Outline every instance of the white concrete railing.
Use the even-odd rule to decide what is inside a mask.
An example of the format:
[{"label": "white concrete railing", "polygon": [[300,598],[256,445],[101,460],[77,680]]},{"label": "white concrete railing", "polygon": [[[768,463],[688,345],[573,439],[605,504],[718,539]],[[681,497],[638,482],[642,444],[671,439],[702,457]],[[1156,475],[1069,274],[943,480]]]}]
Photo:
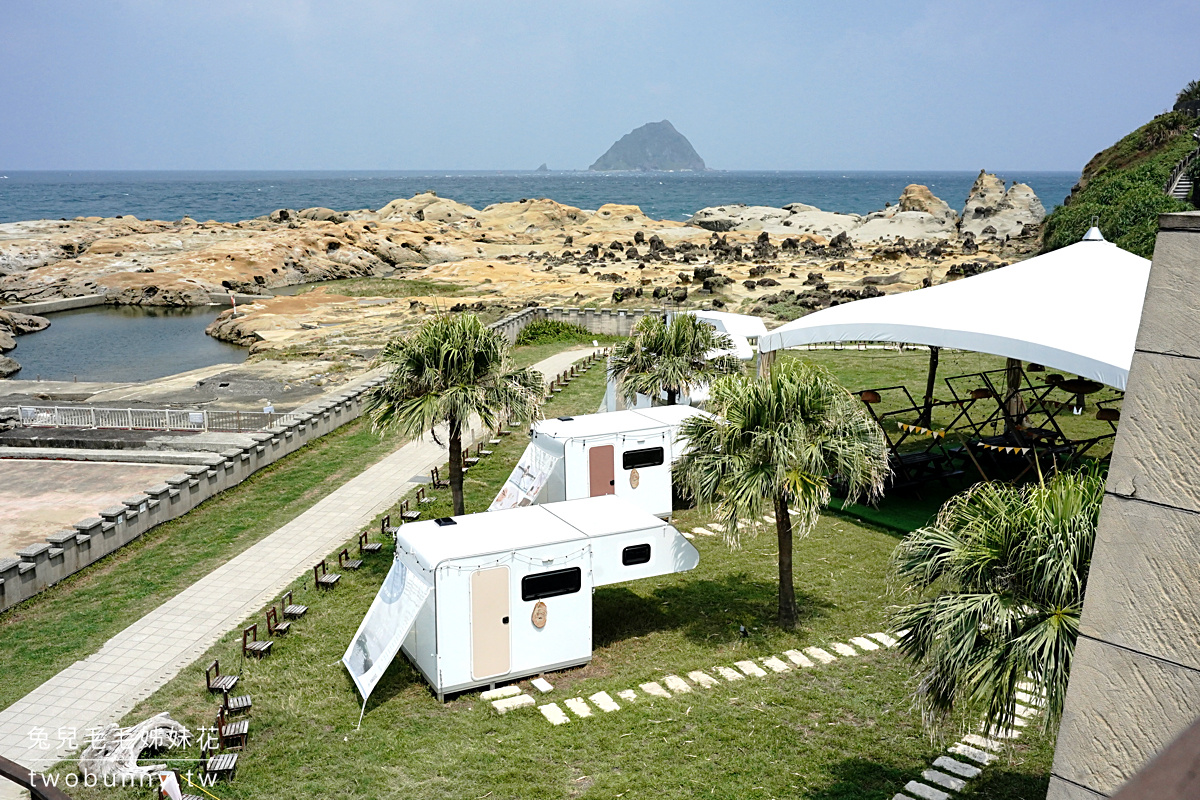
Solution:
[{"label": "white concrete railing", "polygon": [[30,406],[20,405],[18,411],[20,425],[27,427],[64,427],[142,430],[244,432],[260,430],[279,424],[287,424],[298,417],[293,413],[272,413],[249,411],[228,411],[122,408],[67,406]]}]

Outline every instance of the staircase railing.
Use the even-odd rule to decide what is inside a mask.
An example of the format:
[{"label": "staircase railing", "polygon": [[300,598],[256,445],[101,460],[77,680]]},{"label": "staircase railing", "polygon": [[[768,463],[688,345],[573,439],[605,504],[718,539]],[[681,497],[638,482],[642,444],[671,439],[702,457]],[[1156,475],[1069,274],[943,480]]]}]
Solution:
[{"label": "staircase railing", "polygon": [[[1200,145],[1176,164],[1169,177],[1164,187],[1164,194],[1171,195],[1180,179],[1187,171],[1191,165],[1200,155]],[[1193,138],[1200,142],[1200,131],[1193,132]]]}]

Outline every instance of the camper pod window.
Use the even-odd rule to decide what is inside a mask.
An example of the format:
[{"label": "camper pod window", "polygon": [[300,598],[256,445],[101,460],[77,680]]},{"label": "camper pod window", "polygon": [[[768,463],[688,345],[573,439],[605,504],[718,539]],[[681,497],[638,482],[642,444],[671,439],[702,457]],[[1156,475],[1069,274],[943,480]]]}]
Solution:
[{"label": "camper pod window", "polygon": [[624,548],[622,552],[622,565],[629,566],[648,563],[651,558],[651,545],[647,543],[645,544],[632,545]]},{"label": "camper pod window", "polygon": [[659,447],[625,451],[622,456],[622,465],[624,470],[639,469],[662,465],[664,461],[664,447]]},{"label": "camper pod window", "polygon": [[528,575],[522,578],[522,600],[531,601],[579,592],[581,588],[581,569],[577,567],[566,569],[556,570]]}]

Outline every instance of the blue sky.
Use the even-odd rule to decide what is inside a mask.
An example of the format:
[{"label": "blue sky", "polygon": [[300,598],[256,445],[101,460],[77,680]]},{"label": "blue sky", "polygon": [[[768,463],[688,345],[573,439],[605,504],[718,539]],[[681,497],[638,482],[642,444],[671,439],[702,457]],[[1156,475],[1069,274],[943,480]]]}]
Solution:
[{"label": "blue sky", "polygon": [[585,168],[622,134],[646,122],[669,118],[714,169],[901,169],[1078,170],[1090,156],[1170,105],[1181,85],[1200,76],[1200,50],[1183,32],[1200,31],[1200,2],[951,2],[626,2],[372,2],[115,0],[86,2],[0,0],[0,63],[5,111],[0,117],[0,169],[480,169]]}]

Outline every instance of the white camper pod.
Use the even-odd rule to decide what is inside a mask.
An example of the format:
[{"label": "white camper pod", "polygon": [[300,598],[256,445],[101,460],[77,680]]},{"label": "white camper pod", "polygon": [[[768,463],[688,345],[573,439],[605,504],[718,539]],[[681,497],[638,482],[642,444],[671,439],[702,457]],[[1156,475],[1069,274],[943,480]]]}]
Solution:
[{"label": "white camper pod", "polygon": [[689,406],[663,406],[657,407],[541,420],[531,429],[531,441],[518,465],[489,510],[615,494],[628,500],[646,512],[665,518],[672,513],[672,466],[686,448],[679,436],[680,426],[689,418],[707,413]]},{"label": "white camper pod", "polygon": [[[689,570],[699,563],[698,551],[670,525],[616,497],[609,496],[406,524],[397,530],[396,563],[392,569],[407,575],[407,584],[426,588],[416,595],[418,608],[388,618],[410,620],[411,631],[380,631],[378,638],[403,636],[401,648],[442,699],[447,694],[586,663],[592,657],[592,588],[599,586]],[[376,668],[380,675],[395,651],[372,650],[370,611],[343,660],[353,676]],[[379,593],[401,596],[391,575]]]}]

